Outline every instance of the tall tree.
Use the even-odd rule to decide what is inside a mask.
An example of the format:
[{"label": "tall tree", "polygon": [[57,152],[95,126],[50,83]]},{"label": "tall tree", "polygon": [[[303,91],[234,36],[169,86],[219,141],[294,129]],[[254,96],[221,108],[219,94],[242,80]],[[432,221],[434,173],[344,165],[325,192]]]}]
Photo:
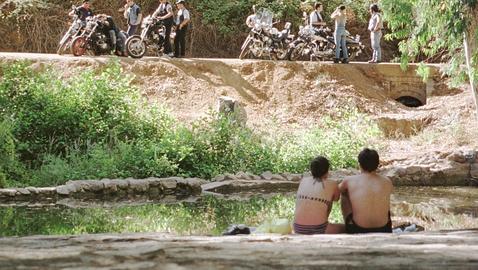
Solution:
[{"label": "tall tree", "polygon": [[461,79],[468,78],[473,95],[478,116],[478,88],[477,84],[478,52],[478,0],[380,0],[384,13],[384,18],[393,32],[387,37],[401,39],[400,48],[402,55],[402,63],[406,63],[427,57],[440,57],[440,59],[448,62],[445,73]]}]

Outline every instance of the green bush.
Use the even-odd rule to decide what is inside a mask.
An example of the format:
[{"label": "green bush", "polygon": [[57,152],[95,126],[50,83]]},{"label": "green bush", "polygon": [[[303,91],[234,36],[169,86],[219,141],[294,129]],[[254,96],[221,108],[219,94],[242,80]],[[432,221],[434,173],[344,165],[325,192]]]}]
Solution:
[{"label": "green bush", "polygon": [[83,72],[71,79],[58,78],[58,74],[50,70],[44,72],[36,73],[23,62],[18,62],[11,65],[3,67],[3,77],[0,82],[0,107],[5,108],[0,112],[0,116],[11,118],[13,123],[13,132],[16,139],[20,142],[17,147],[23,160],[35,161],[45,154],[63,154],[70,146],[77,145],[81,148],[88,144],[105,143],[114,140],[122,141],[160,137],[160,131],[168,121],[163,118],[164,114],[153,112],[140,99],[138,91],[130,86],[129,82],[131,78],[123,75],[119,64],[111,64],[97,76],[93,71]]},{"label": "green bush", "polygon": [[0,124],[0,180],[10,186],[48,186],[62,184],[69,180],[81,179],[166,177],[176,175],[209,179],[219,174],[240,172],[261,173],[265,171],[301,173],[308,170],[309,161],[318,154],[327,155],[335,168],[356,166],[356,155],[360,148],[368,144],[368,139],[378,134],[373,124],[355,110],[345,109],[337,120],[325,118],[320,125],[307,131],[289,133],[279,130],[269,134],[258,133],[237,123],[233,117],[213,114],[188,126],[178,123],[162,110],[153,105],[146,105],[139,95],[139,91],[130,85],[131,78],[124,75],[118,63],[112,63],[100,70],[84,71],[68,79],[63,79],[53,70],[34,71],[24,61],[2,66],[3,77],[0,81],[0,118],[10,119]]},{"label": "green bush", "polygon": [[[246,31],[245,20],[252,12],[252,6],[256,4],[256,9],[263,8],[268,8],[274,12],[276,20],[287,21],[292,22],[294,28],[296,28],[303,23],[302,16],[302,11],[311,12],[313,6],[316,1],[312,0],[301,1],[293,0],[277,0],[273,1],[265,0],[242,0],[238,1],[222,0],[193,0],[189,2],[202,16],[203,22],[207,25],[215,25],[219,30],[219,32],[225,35],[232,35],[238,32]],[[324,19],[333,27],[333,22],[330,16],[337,7],[342,4],[346,4],[351,11],[355,14],[356,21],[363,24],[368,18],[368,9],[371,1],[365,0],[354,1],[350,0],[333,0],[331,1],[321,1],[324,5]]]},{"label": "green bush", "polygon": [[15,142],[14,137],[12,133],[12,127],[9,121],[5,120],[0,121],[0,188],[6,187],[9,179],[14,178],[23,178],[25,171],[23,167],[19,162],[17,158],[15,147]]}]

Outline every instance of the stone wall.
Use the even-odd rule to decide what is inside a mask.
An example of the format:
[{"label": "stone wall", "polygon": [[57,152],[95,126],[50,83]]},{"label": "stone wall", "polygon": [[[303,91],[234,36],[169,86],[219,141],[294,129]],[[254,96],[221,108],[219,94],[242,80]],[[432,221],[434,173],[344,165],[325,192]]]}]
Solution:
[{"label": "stone wall", "polygon": [[387,176],[393,181],[395,185],[406,186],[467,186],[478,185],[478,152],[475,150],[461,150],[452,152],[434,152],[425,154],[412,160],[402,160],[392,161],[381,169],[382,173]]},{"label": "stone wall", "polygon": [[[239,173],[219,175],[210,181],[196,178],[183,178],[179,177],[161,178],[110,180],[111,179],[70,181],[63,185],[56,187],[37,188],[33,187],[6,189],[0,189],[0,203],[29,202],[55,202],[67,198],[83,200],[128,200],[134,198],[144,198],[152,200],[161,200],[167,196],[174,196],[178,199],[205,194],[231,194],[245,192],[250,192],[261,194],[279,192],[291,192],[296,191],[302,178],[311,174],[291,174],[287,173],[275,174],[266,171],[260,175],[255,175],[250,173],[240,172]],[[467,186],[478,185],[478,152],[474,150],[468,151],[442,152],[429,153],[414,160],[398,160],[386,161],[380,172],[391,179],[395,186]],[[345,177],[359,172],[351,169],[335,171],[331,173],[330,179],[340,181]]]},{"label": "stone wall", "polygon": [[129,199],[137,197],[144,197],[154,200],[160,200],[164,197],[173,195],[179,198],[184,197],[198,195],[202,192],[201,185],[205,183],[205,180],[193,178],[170,177],[172,178],[151,178],[139,180],[135,179],[126,179],[120,180],[116,179],[90,180],[69,181],[64,185],[56,187],[37,188],[33,187],[8,189],[0,189],[0,202],[4,203],[13,202],[55,202],[64,198],[89,199],[113,200],[124,199]]}]

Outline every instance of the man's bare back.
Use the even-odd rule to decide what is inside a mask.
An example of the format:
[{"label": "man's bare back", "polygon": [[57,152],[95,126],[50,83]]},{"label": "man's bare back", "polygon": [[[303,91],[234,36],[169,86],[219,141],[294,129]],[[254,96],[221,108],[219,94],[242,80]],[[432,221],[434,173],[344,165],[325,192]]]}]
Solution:
[{"label": "man's bare back", "polygon": [[359,161],[361,174],[345,178],[343,182],[339,185],[339,189],[342,194],[341,204],[347,233],[391,232],[390,207],[390,196],[393,190],[393,185],[390,179],[376,173],[379,163],[379,158],[378,154],[375,150],[365,149],[359,154]]},{"label": "man's bare back", "polygon": [[[390,198],[393,188],[392,182],[387,178],[374,173],[363,173],[358,175],[346,178],[340,186],[341,190],[345,191],[349,198],[353,215],[353,221],[362,228],[375,228],[385,226],[389,220],[390,202]],[[351,213],[343,213],[346,217]]]}]

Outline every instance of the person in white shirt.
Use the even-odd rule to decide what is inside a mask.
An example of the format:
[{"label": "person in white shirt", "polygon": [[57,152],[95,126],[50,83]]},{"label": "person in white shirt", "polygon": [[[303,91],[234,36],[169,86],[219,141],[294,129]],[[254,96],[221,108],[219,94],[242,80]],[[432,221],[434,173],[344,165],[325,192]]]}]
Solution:
[{"label": "person in white shirt", "polygon": [[372,59],[368,63],[377,63],[381,62],[381,47],[380,43],[382,36],[383,22],[381,14],[377,4],[372,4],[370,7],[371,18],[369,22],[368,30],[370,31],[371,35],[371,45],[373,52]]},{"label": "person in white shirt", "polygon": [[322,10],[323,12],[323,7],[322,3],[318,2],[317,1],[314,5],[314,11],[310,13],[309,19],[309,23],[312,27],[320,29],[321,28],[326,25],[321,14]]},{"label": "person in white shirt", "polygon": [[249,28],[253,28],[255,24],[256,18],[256,8],[254,4],[252,7],[253,14],[249,15],[246,19],[246,24]]},{"label": "person in white shirt", "polygon": [[172,50],[170,40],[171,30],[174,23],[174,17],[173,8],[171,4],[166,0],[159,0],[160,4],[156,10],[153,14],[153,18],[158,18],[164,25],[166,29],[165,36],[164,53],[167,55],[172,56]]},{"label": "person in white shirt", "polygon": [[186,36],[188,25],[191,19],[189,11],[186,9],[184,0],[177,0],[176,4],[178,8],[176,23],[177,27],[176,28],[176,35],[174,44],[175,48],[174,56],[179,58],[185,56],[186,42]]}]

